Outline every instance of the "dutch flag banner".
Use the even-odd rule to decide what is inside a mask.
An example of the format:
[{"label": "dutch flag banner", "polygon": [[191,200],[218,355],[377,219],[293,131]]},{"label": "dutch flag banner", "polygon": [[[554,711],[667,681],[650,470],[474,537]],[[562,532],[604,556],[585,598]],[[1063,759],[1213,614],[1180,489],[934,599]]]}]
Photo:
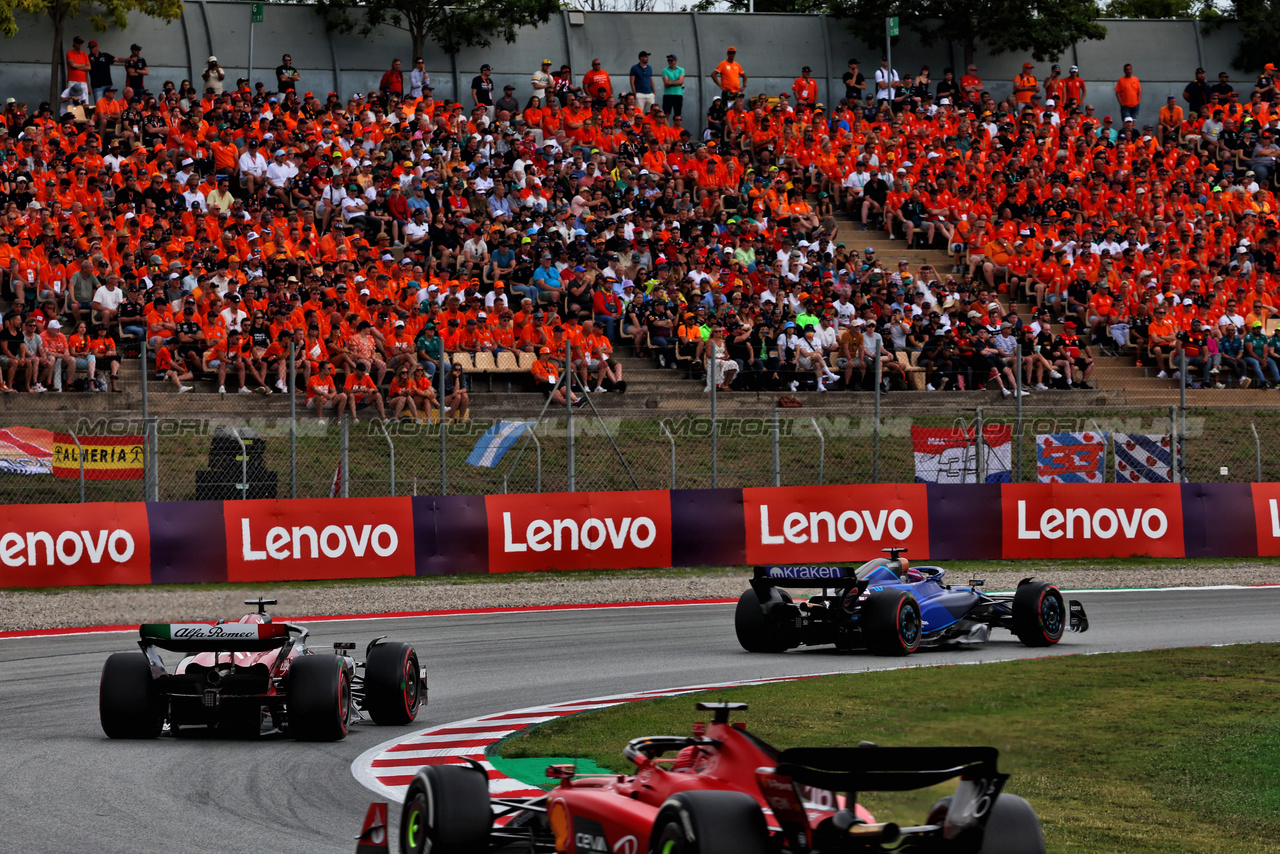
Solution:
[{"label": "dutch flag banner", "polygon": [[534,422],[518,421],[499,421],[487,430],[480,438],[467,459],[468,463],[476,466],[493,468],[497,466],[507,451],[511,449],[526,430],[533,427]]}]

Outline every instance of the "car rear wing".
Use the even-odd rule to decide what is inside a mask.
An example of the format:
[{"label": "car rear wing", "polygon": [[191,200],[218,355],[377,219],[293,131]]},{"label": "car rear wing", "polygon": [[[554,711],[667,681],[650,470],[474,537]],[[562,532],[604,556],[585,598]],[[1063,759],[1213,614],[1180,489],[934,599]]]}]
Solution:
[{"label": "car rear wing", "polygon": [[142,624],[139,628],[139,642],[144,648],[151,646],[182,653],[215,652],[260,652],[282,647],[289,642],[289,631],[303,631],[286,623],[237,623]]},{"label": "car rear wing", "polygon": [[[794,748],[781,752],[774,774],[786,777],[796,784],[846,793],[849,802],[854,802],[859,791],[904,791],[921,789],[960,778],[942,826],[923,826],[901,829],[902,834],[915,834],[940,829],[944,840],[959,840],[971,829],[985,827],[993,806],[1009,777],[997,769],[998,749],[990,747],[882,747],[866,745],[852,748]],[[892,825],[893,838],[900,830]]]},{"label": "car rear wing", "polygon": [[805,785],[842,792],[875,791],[906,791],[928,787],[959,777],[989,779],[1001,776],[997,769],[998,749],[990,747],[880,747],[863,746],[846,748],[794,748],[782,751],[776,770]]},{"label": "car rear wing", "polygon": [[819,588],[831,588],[850,589],[858,586],[857,567],[828,565],[790,565],[753,566],[752,585]]}]

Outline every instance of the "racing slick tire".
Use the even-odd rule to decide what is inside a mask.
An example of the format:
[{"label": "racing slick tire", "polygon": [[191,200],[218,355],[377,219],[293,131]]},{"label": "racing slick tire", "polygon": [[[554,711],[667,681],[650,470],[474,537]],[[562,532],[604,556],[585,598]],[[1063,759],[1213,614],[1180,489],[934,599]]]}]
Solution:
[{"label": "racing slick tire", "polygon": [[860,622],[863,636],[868,650],[874,654],[884,656],[904,656],[916,651],[920,645],[922,633],[922,623],[920,607],[914,596],[902,590],[873,591],[862,608]]},{"label": "racing slick tire", "polygon": [[[780,625],[765,612],[756,592],[753,588],[748,588],[741,596],[736,607],[734,620],[736,636],[743,649],[749,652],[768,653],[784,652],[795,644],[792,634],[786,627]],[[785,603],[791,604],[793,598],[785,591],[777,591]]]},{"label": "racing slick tire", "polygon": [[[1046,847],[1041,826],[1032,806],[1023,798],[1007,793],[1001,793],[994,804],[986,825],[982,844],[975,854],[1045,854]],[[939,800],[930,812],[927,823],[940,825],[944,822],[951,799],[950,795]]]},{"label": "racing slick tire", "polygon": [[335,741],[344,738],[348,731],[351,699],[350,680],[342,659],[335,655],[302,655],[291,663],[286,696],[289,734],[295,739],[305,741]]},{"label": "racing slick tire", "polygon": [[163,709],[146,655],[140,652],[122,652],[110,655],[104,665],[100,682],[99,708],[101,725],[105,734],[112,739],[142,739],[159,737],[163,724]]},{"label": "racing slick tire", "polygon": [[374,646],[369,652],[365,663],[363,683],[363,708],[377,725],[405,725],[414,721],[422,701],[418,659],[414,649],[409,643],[382,643]]},{"label": "racing slick tire", "polygon": [[403,804],[400,825],[400,851],[404,854],[419,854],[424,851],[433,854],[471,854],[488,851],[493,818],[487,773],[471,765],[433,765],[424,767],[411,782]]},{"label": "racing slick tire", "polygon": [[649,848],[650,854],[766,854],[772,850],[763,813],[753,797],[740,792],[706,790],[677,793],[666,800],[655,819]]},{"label": "racing slick tire", "polygon": [[1061,638],[1067,624],[1068,616],[1062,594],[1054,585],[1043,582],[1034,582],[1020,585],[1016,590],[1012,606],[1012,631],[1025,646],[1032,647],[1046,647],[1057,643]]}]

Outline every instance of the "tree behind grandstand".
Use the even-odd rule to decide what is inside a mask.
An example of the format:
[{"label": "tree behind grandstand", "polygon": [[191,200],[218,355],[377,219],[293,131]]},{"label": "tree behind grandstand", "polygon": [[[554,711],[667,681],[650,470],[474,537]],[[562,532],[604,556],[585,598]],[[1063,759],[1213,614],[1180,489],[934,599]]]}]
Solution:
[{"label": "tree behind grandstand", "polygon": [[331,30],[347,33],[354,31],[366,36],[382,24],[405,30],[411,38],[413,56],[423,56],[426,39],[431,38],[446,54],[455,55],[465,47],[489,47],[494,36],[500,36],[508,43],[514,43],[519,27],[544,24],[560,7],[559,0],[370,0],[360,3],[343,0],[317,0],[317,10]]},{"label": "tree behind grandstand", "polygon": [[49,101],[56,111],[59,96],[66,73],[63,40],[65,26],[68,21],[85,15],[95,31],[104,32],[111,28],[123,29],[127,27],[129,13],[135,11],[171,22],[183,13],[183,0],[97,0],[93,2],[78,0],[0,0],[0,30],[6,38],[13,38],[18,32],[18,23],[14,13],[47,14],[53,23],[54,33],[52,48]]},{"label": "tree behind grandstand", "polygon": [[992,54],[1011,52],[1029,54],[1039,61],[1056,59],[1074,42],[1105,38],[1107,30],[1095,20],[1102,13],[1095,0],[1055,0],[1039,3],[1022,0],[917,0],[909,5],[895,0],[833,0],[829,6],[829,15],[848,20],[851,31],[869,45],[883,45],[885,36],[884,17],[899,16],[903,25],[915,31],[926,45],[950,41],[959,43],[963,49],[965,66],[974,61],[980,43]]}]

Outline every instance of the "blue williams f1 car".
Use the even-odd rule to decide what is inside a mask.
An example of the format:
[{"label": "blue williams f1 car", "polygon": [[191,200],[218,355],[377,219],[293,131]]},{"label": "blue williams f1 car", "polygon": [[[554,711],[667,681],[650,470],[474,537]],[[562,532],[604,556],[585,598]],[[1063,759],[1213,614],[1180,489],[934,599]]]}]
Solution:
[{"label": "blue williams f1 car", "polygon": [[[1056,586],[1023,578],[1014,593],[990,594],[981,590],[982,580],[970,580],[964,588],[945,584],[946,570],[932,566],[910,566],[901,548],[884,549],[890,557],[870,560],[859,567],[827,566],[779,566],[755,567],[750,589],[741,594],[735,614],[735,630],[741,646],[749,652],[781,652],[797,646],[833,644],[841,650],[866,649],[877,655],[906,655],[920,648],[951,643],[985,643],[993,626],[1009,630],[1026,646],[1043,647],[1057,643],[1066,631],[1086,632],[1089,621],[1079,601],[1066,602]],[[820,592],[805,601],[796,602],[784,588],[820,588]]]}]

